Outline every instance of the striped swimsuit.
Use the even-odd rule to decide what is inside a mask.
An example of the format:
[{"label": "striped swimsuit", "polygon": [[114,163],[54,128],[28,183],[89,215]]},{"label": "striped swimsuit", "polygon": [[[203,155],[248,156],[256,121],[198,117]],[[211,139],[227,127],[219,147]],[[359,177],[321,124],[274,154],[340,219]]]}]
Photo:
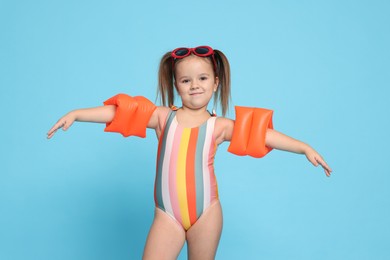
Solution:
[{"label": "striped swimsuit", "polygon": [[214,172],[214,158],[217,146],[213,134],[216,117],[211,117],[204,123],[198,127],[192,128],[185,128],[179,125],[176,118],[176,110],[171,110],[169,114],[163,131],[160,137],[158,149],[155,186],[154,195],[156,206],[165,212],[175,220],[187,231],[199,218],[202,214],[218,196],[217,184]]}]

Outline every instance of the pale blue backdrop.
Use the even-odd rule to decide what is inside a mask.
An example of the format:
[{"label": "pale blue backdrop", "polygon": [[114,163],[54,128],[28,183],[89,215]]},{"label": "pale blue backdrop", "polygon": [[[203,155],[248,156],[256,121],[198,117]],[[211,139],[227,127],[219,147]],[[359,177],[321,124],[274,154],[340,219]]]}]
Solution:
[{"label": "pale blue backdrop", "polygon": [[[311,144],[323,155],[334,170],[332,178],[326,178],[321,169],[312,167],[303,156],[277,151],[262,159],[237,157],[227,152],[227,144],[220,145],[216,160],[216,170],[224,213],[224,229],[216,259],[320,260],[325,259],[389,259],[390,225],[390,203],[388,159],[389,131],[390,5],[388,1],[221,1],[22,1],[0,0],[0,83],[1,107],[0,150],[0,260],[61,260],[140,259],[145,241],[153,216],[153,186],[157,140],[151,130],[146,139],[124,138],[116,134],[103,132],[104,125],[76,123],[67,133],[60,132],[51,140],[46,140],[46,132],[64,113],[76,108],[98,106],[107,98],[119,92],[145,96],[155,101],[159,58],[167,51],[179,46],[194,46],[207,44],[224,51],[232,65],[232,104],[274,109],[274,126],[280,131]],[[234,118],[234,110],[230,109],[229,117]],[[179,259],[187,259],[184,250]]]}]

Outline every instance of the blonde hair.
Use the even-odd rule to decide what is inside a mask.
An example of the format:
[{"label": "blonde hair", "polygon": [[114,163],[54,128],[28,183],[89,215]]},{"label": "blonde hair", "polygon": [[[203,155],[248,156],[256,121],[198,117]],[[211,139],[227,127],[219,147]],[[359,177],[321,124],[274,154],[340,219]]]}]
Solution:
[{"label": "blonde hair", "polygon": [[[222,115],[225,116],[229,108],[230,96],[230,66],[228,61],[226,57],[222,52],[218,50],[214,50],[214,55],[216,66],[214,72],[219,79],[219,84],[217,90],[214,95],[214,105],[216,105],[218,101],[222,109]],[[160,62],[159,70],[158,75],[158,95],[160,95],[163,106],[172,106],[175,98],[174,89],[174,65],[175,61],[173,57],[171,56],[171,52],[167,52],[162,58]],[[204,58],[208,59],[213,64],[212,58],[213,57],[209,56]]]}]

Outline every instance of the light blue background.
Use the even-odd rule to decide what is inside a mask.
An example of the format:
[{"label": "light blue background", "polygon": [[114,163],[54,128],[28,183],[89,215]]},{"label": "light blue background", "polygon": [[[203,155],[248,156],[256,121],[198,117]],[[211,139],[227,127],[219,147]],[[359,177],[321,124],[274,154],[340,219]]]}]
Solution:
[{"label": "light blue background", "polygon": [[[216,259],[311,259],[389,259],[390,227],[390,203],[388,159],[389,131],[390,5],[388,1],[108,1],[5,1],[0,2],[0,90],[1,96],[0,161],[0,260],[53,259],[140,259],[147,234],[153,217],[153,187],[157,139],[150,130],[147,139],[123,138],[119,135],[103,132],[103,125],[77,123],[66,133],[60,132],[50,141],[44,135],[60,116],[72,109],[100,105],[103,100],[119,92],[146,96],[154,101],[156,93],[158,62],[162,55],[176,47],[207,44],[223,51],[232,63],[232,104],[273,108],[275,129],[311,144],[322,154],[334,170],[332,178],[326,178],[321,169],[312,167],[303,156],[277,151],[262,159],[237,157],[227,152],[227,144],[220,145],[216,160],[216,170],[224,213],[224,229]],[[184,249],[179,259],[186,259]],[[232,108],[228,117],[235,117]]]}]

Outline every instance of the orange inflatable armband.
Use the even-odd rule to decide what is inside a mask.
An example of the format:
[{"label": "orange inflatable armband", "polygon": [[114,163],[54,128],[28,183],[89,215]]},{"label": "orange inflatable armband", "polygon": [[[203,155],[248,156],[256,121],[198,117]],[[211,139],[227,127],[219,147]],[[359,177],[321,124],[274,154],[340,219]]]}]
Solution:
[{"label": "orange inflatable armband", "polygon": [[142,138],[146,137],[146,131],[147,125],[156,107],[153,103],[146,98],[141,96],[132,97],[128,95],[124,94],[119,94],[105,101],[104,105],[116,105],[116,112],[114,118],[111,122],[106,124],[105,132],[116,132],[120,133],[125,137],[132,135],[142,137]]},{"label": "orange inflatable armband", "polygon": [[247,155],[258,158],[262,157],[272,150],[272,148],[266,146],[265,142],[266,132],[268,128],[273,129],[272,117],[273,111],[268,109],[236,106],[235,108],[236,114],[236,118],[234,126],[232,138],[229,146],[228,151],[234,154],[242,156]]}]

